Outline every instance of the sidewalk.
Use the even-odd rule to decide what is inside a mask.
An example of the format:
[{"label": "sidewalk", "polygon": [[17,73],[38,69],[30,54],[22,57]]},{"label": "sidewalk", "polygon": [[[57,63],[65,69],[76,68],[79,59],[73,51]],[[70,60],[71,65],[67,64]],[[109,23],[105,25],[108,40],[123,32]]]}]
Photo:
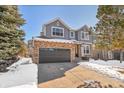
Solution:
[{"label": "sidewalk", "polygon": [[107,76],[105,76],[94,71],[90,70],[86,68],[83,68],[79,66],[76,67],[66,72],[64,77],[59,78],[46,82],[42,83],[37,86],[40,88],[75,88],[81,85],[83,85],[85,80],[95,80],[100,81],[102,86],[106,86],[110,85],[115,88],[124,87],[124,83],[121,82],[121,81],[111,78],[110,78]]}]

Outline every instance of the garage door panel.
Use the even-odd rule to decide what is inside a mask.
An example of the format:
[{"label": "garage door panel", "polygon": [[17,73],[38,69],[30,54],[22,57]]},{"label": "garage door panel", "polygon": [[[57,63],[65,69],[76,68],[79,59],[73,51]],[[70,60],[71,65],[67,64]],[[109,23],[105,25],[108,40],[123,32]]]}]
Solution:
[{"label": "garage door panel", "polygon": [[39,63],[43,63],[52,62],[70,62],[70,49],[65,49],[51,48],[40,48],[39,51]]}]

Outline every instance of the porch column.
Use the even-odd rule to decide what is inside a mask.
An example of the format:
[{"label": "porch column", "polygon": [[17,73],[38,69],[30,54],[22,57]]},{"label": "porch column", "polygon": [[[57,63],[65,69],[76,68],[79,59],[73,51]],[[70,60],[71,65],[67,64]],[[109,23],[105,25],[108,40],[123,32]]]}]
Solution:
[{"label": "porch column", "polygon": [[79,57],[81,58],[81,45],[79,43],[78,48]]}]

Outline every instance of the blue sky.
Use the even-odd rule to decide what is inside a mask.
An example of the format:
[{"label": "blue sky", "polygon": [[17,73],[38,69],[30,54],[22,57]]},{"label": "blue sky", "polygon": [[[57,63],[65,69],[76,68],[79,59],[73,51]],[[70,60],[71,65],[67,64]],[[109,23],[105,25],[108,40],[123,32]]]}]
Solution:
[{"label": "blue sky", "polygon": [[71,6],[64,6],[60,5],[56,6],[48,5],[49,6],[45,5],[39,5],[41,6],[35,5],[27,5],[22,6],[19,6],[19,10],[21,14],[23,14],[22,18],[23,17],[26,21],[26,24],[22,27],[24,30],[26,34],[25,39],[26,41],[32,38],[32,36],[39,36],[41,31],[42,31],[42,25],[47,22],[54,18],[58,17],[62,18],[63,21],[71,27],[75,29],[77,29],[86,24],[86,25],[91,26],[95,26],[95,25],[97,21],[96,17],[97,9],[98,6],[90,5],[89,6],[87,5],[77,6],[79,5],[75,6],[77,5]]}]

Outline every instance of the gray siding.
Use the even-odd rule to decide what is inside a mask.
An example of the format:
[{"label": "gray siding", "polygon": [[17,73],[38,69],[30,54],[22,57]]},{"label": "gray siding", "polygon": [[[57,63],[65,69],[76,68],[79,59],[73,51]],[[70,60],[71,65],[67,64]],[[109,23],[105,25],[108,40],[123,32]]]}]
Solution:
[{"label": "gray siding", "polygon": [[[76,31],[72,30],[74,31],[70,31],[69,34],[69,39],[72,40],[76,40],[76,35]],[[75,37],[71,37],[70,34],[70,32],[74,32],[75,36]]]},{"label": "gray siding", "polygon": [[[57,21],[54,22],[47,25],[46,26],[46,36],[50,38],[64,39],[69,39],[70,32],[69,29],[64,26],[61,22]],[[51,28],[54,27],[60,27],[64,28],[64,37],[55,37],[51,35]],[[56,24],[59,23],[59,25]]]},{"label": "gray siding", "polygon": [[[70,29],[67,27],[62,23],[60,22],[62,21],[57,20],[49,24],[43,26],[45,26],[45,33],[46,37],[53,39],[67,39],[68,40],[73,39],[84,42],[87,43],[85,42],[92,43],[93,39],[92,41],[93,37],[91,34],[89,36],[89,40],[82,40],[81,37],[81,31],[86,31],[87,32],[88,31],[90,33],[89,30],[88,26],[86,26],[86,25],[76,31],[74,31],[75,33],[75,38],[71,38],[70,35]],[[52,27],[59,27],[64,28],[64,37],[56,37],[51,35],[52,31],[51,32],[52,28],[51,30]],[[73,31],[73,30],[72,29],[72,31]]]},{"label": "gray siding", "polygon": [[75,39],[78,40],[78,31],[76,31],[75,34]]},{"label": "gray siding", "polygon": [[81,37],[81,32],[83,31],[87,31],[83,29],[81,29],[76,32],[77,33],[76,38],[78,41],[79,41],[92,43],[92,38],[93,38],[89,31],[88,30],[89,34],[89,40],[82,40]]}]

